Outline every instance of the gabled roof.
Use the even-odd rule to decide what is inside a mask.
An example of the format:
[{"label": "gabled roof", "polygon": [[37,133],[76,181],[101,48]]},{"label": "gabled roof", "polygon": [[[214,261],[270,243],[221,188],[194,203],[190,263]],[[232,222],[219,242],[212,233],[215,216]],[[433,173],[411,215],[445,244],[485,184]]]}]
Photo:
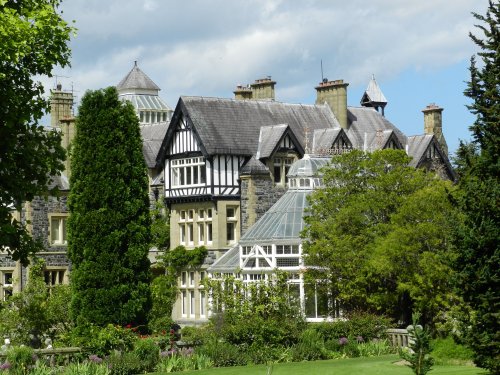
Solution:
[{"label": "gabled roof", "polygon": [[124,77],[116,87],[118,91],[126,89],[134,89],[157,90],[161,89],[137,66],[137,62],[135,62],[134,66],[130,72]]},{"label": "gabled roof", "polygon": [[407,142],[407,138],[399,129],[373,108],[363,107],[348,107],[348,117],[350,125],[346,132],[353,145],[353,148],[364,150],[365,140],[366,137],[375,137],[378,131],[392,130],[401,145],[405,145]]},{"label": "gabled roof", "polygon": [[288,134],[295,146],[302,155],[304,151],[302,147],[298,142],[296,138],[290,128],[287,124],[282,124],[280,125],[274,125],[261,127],[260,132],[258,147],[256,157],[258,159],[263,159],[271,157],[277,150],[280,143],[285,137]]},{"label": "gabled roof", "polygon": [[434,135],[427,134],[423,135],[409,136],[408,139],[408,149],[407,154],[412,157],[412,161],[410,162],[410,166],[417,167],[433,139]]},{"label": "gabled roof", "polygon": [[455,173],[447,155],[443,151],[435,135],[431,134],[423,134],[425,135],[408,136],[408,147],[407,154],[412,157],[410,165],[416,168],[420,168],[421,164],[429,160],[427,153],[430,147],[435,147],[440,158],[434,158],[435,162],[437,160],[445,168],[446,176],[452,181],[456,179]]},{"label": "gabled roof", "polygon": [[256,157],[258,159],[269,158],[267,157],[271,156],[276,147],[278,143],[282,138],[288,126],[287,124],[277,125],[265,126],[261,127],[260,131],[258,147]]},{"label": "gabled roof", "polygon": [[163,156],[167,146],[173,136],[176,125],[182,116],[185,116],[198,140],[202,143],[204,152],[208,156],[220,153],[251,156],[256,154],[261,127],[280,124],[288,124],[302,148],[305,143],[305,129],[312,131],[319,128],[332,127],[338,127],[338,123],[330,108],[326,105],[307,105],[283,103],[274,101],[254,100],[241,100],[200,97],[187,97],[183,96],[179,100],[172,119],[172,125],[167,132],[159,158]]}]

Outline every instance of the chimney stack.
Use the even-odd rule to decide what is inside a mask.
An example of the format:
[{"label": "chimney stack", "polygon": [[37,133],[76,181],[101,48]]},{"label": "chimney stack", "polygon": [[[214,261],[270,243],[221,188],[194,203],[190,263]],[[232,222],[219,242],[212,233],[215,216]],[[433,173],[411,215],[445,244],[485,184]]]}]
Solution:
[{"label": "chimney stack", "polygon": [[267,77],[260,79],[255,80],[255,82],[250,85],[252,93],[252,99],[258,100],[261,99],[266,99],[275,100],[275,94],[274,87],[276,82],[272,80],[270,76]]},{"label": "chimney stack", "polygon": [[[73,93],[64,91],[63,92],[61,84],[57,84],[56,89],[51,91],[50,104],[51,127],[55,129],[59,129],[61,133],[61,144],[64,149],[68,151],[76,132],[75,125],[75,119],[72,112],[73,102]],[[68,156],[64,162],[66,175],[69,177],[71,173],[70,166],[70,159]]]},{"label": "chimney stack", "polygon": [[440,145],[443,152],[448,156],[448,148],[442,130],[442,114],[443,108],[439,107],[435,103],[431,103],[422,110],[424,114],[424,134],[435,135]]},{"label": "chimney stack", "polygon": [[239,84],[233,92],[236,100],[248,100],[252,99],[252,90],[250,87]]},{"label": "chimney stack", "polygon": [[347,129],[348,125],[347,110],[347,86],[350,85],[342,80],[329,81],[325,78],[316,88],[317,94],[316,104],[323,104],[326,102],[334,113],[342,128]]}]

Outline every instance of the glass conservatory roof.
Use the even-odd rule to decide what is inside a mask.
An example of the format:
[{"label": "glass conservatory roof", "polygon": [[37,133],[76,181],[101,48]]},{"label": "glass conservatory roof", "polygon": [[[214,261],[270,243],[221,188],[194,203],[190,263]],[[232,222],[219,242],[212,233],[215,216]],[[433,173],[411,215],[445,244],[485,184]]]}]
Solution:
[{"label": "glass conservatory roof", "polygon": [[290,187],[286,193],[242,236],[238,244],[232,248],[214,263],[209,269],[210,272],[229,272],[233,271],[239,267],[239,246],[252,246],[256,244],[298,244],[301,242],[300,233],[304,227],[304,223],[303,218],[305,214],[305,209],[309,206],[307,198],[317,184],[313,184],[313,180],[318,180],[319,174],[319,169],[329,162],[329,158],[305,155],[303,159],[296,161],[290,168],[288,175],[290,181],[295,180],[311,180],[310,184],[303,184],[299,187],[298,182],[295,187]]},{"label": "glass conservatory roof", "polygon": [[301,177],[299,176],[308,177],[313,177],[320,175],[319,170],[323,167],[329,162],[330,158],[324,157],[316,157],[305,154],[303,158],[297,161],[291,166],[287,176],[290,177]]},{"label": "glass conservatory roof", "polygon": [[160,97],[156,95],[136,94],[122,94],[119,99],[130,101],[136,110],[150,110],[171,111],[171,109]]}]

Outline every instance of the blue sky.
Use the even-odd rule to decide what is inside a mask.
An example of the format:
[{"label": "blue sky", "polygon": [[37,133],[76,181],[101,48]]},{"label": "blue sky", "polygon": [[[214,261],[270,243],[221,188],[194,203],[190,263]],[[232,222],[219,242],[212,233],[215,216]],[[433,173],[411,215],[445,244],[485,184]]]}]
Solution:
[{"label": "blue sky", "polygon": [[[136,59],[140,67],[162,90],[159,95],[174,109],[180,95],[231,97],[237,84],[248,84],[259,78],[270,76],[276,81],[276,101],[311,104],[315,99],[315,86],[321,81],[321,60],[325,78],[348,81],[348,104],[356,107],[373,73],[387,100],[386,117],[408,135],[423,134],[423,108],[431,102],[443,107],[443,129],[451,153],[457,148],[459,139],[470,140],[468,128],[474,120],[465,107],[468,102],[463,95],[470,56],[476,52],[475,46],[468,36],[469,31],[476,32],[471,11],[483,14],[487,7],[487,0],[338,0],[183,0],[63,0],[61,7],[65,20],[74,20],[78,31],[71,43],[73,54],[71,69],[56,69],[57,79],[67,90],[73,89],[78,100],[87,89],[97,89],[117,84],[128,72]],[[47,88],[55,87],[55,77],[43,80]]]}]

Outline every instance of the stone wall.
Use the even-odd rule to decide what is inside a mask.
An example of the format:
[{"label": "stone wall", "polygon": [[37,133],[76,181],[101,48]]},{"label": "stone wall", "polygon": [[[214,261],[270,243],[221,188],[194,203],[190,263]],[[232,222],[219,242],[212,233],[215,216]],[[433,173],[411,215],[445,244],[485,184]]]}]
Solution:
[{"label": "stone wall", "polygon": [[240,208],[241,212],[241,236],[267,212],[271,207],[275,203],[283,196],[286,191],[286,188],[281,186],[275,186],[270,176],[271,175],[260,175],[245,176],[241,176],[241,204]]}]

